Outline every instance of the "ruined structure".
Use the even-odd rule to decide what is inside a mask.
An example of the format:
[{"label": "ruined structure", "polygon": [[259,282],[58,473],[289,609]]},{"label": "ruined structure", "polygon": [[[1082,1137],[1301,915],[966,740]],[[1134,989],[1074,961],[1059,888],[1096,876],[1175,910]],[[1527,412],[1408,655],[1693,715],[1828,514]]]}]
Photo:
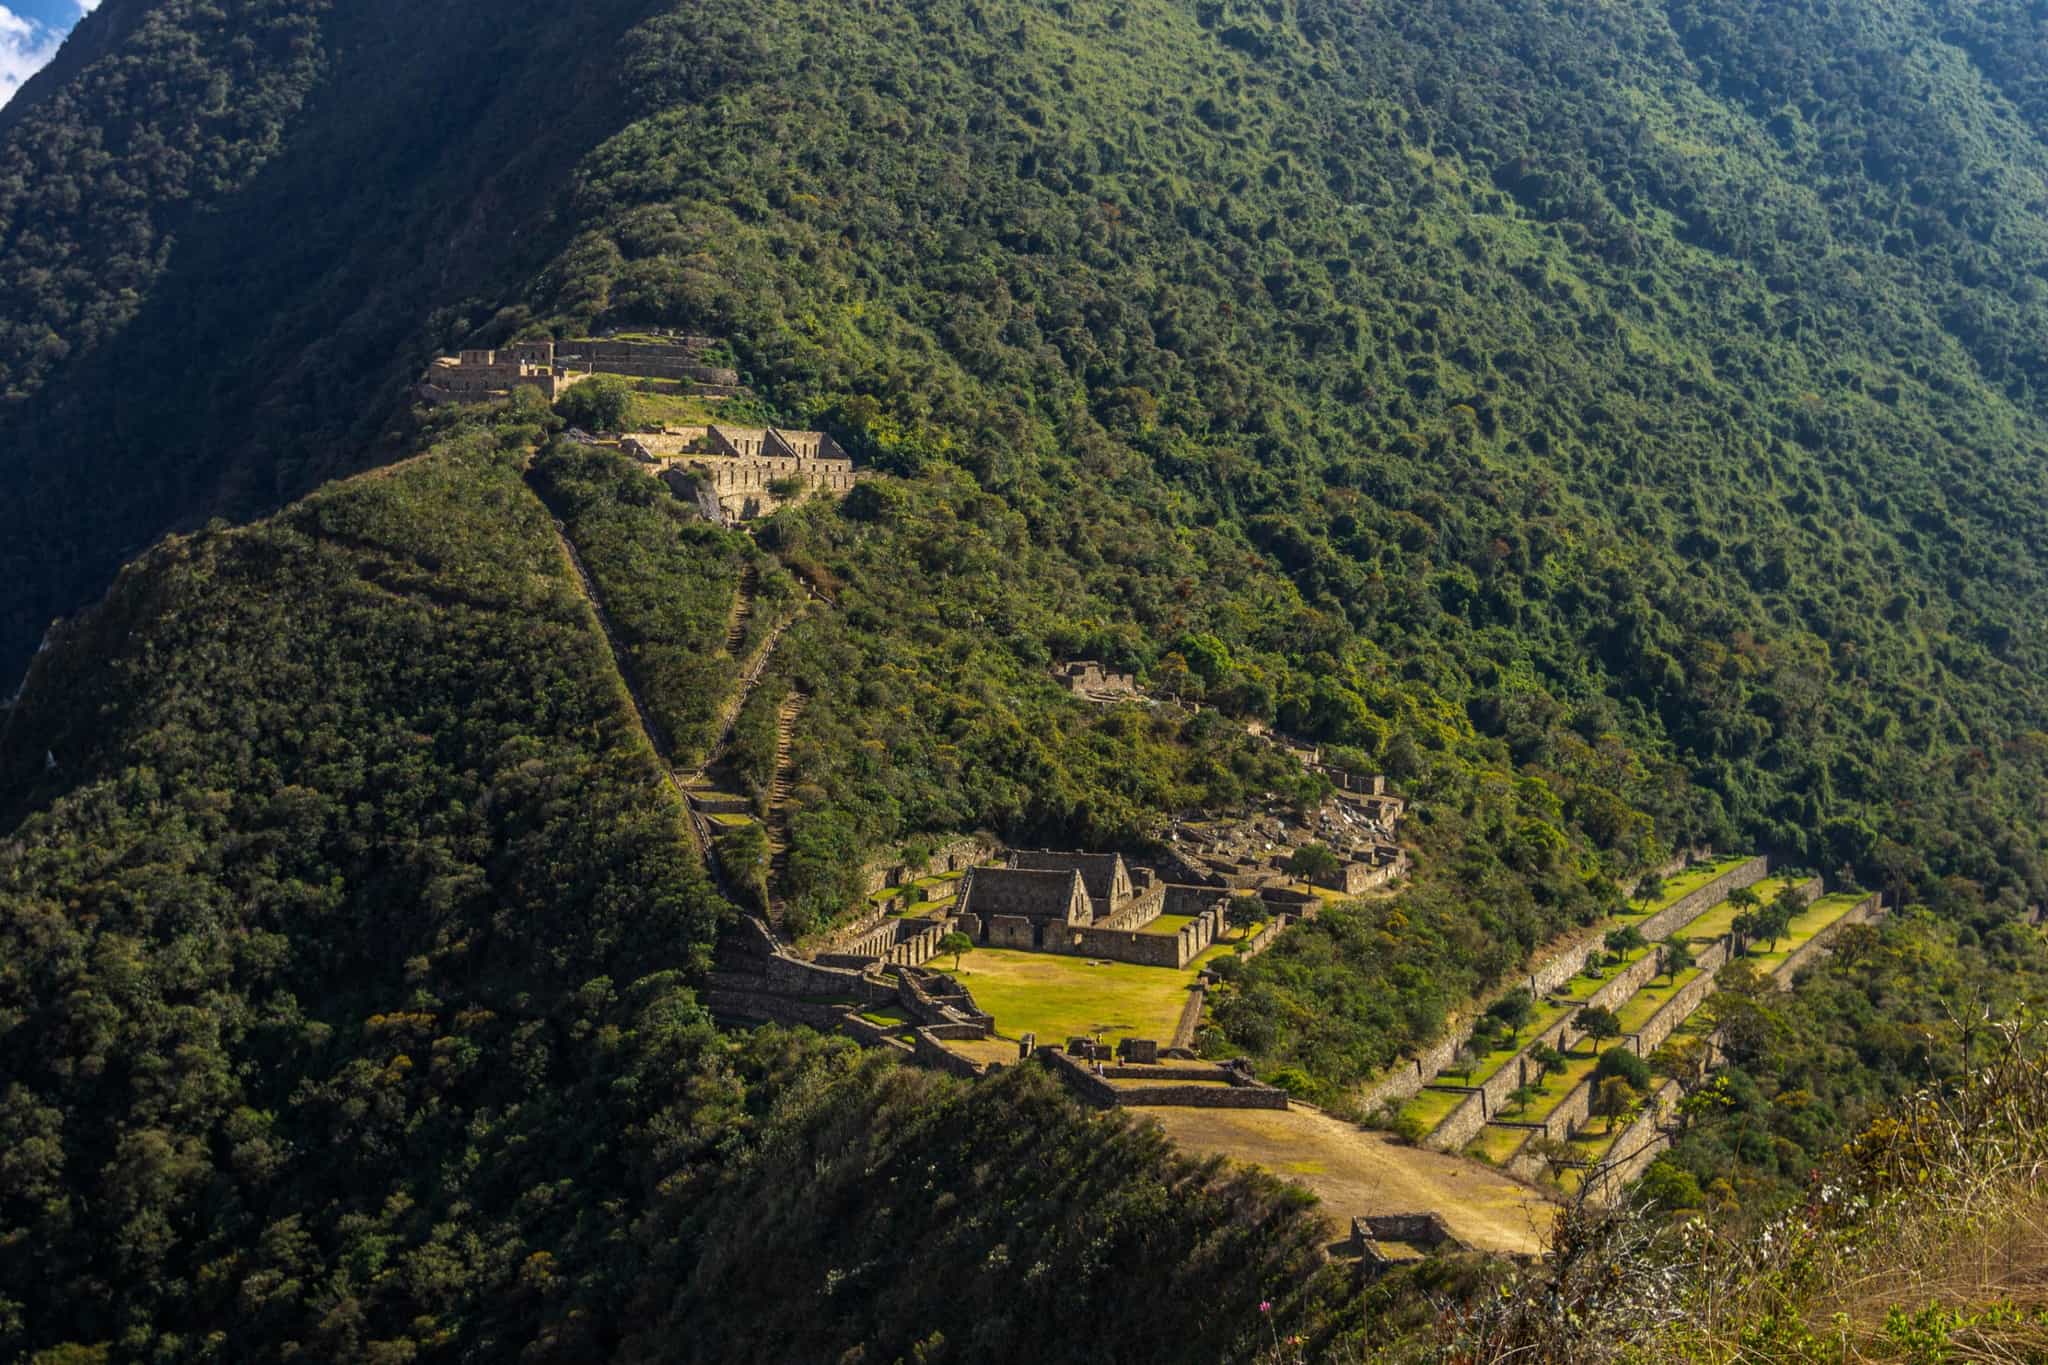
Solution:
[{"label": "ruined structure", "polygon": [[742,393],[737,372],[730,368],[707,363],[707,355],[718,343],[714,337],[683,336],[664,341],[627,341],[610,338],[569,338],[558,343],[558,357],[566,365],[612,374],[679,381],[689,386],[691,392],[706,396],[734,396]]},{"label": "ruined structure", "polygon": [[1133,873],[1120,855],[1021,851],[1011,854],[1008,867],[971,869],[962,883],[958,902],[957,927],[978,942],[991,946],[1087,956],[1146,965],[1183,967],[1217,940],[1225,931],[1225,896],[1213,888],[1170,885],[1148,868]]},{"label": "ruined structure", "polygon": [[508,397],[514,389],[525,387],[538,388],[551,404],[575,384],[588,377],[587,373],[576,373],[557,363],[555,343],[551,340],[514,343],[498,349],[463,349],[457,357],[437,357],[422,376],[418,386],[420,396],[429,403],[489,401]]},{"label": "ruined structure", "polygon": [[708,519],[728,524],[769,514],[785,503],[813,493],[843,494],[851,490],[857,480],[851,457],[823,432],[711,425],[672,428],[630,435],[621,442],[623,451],[646,464],[681,495],[692,498]]},{"label": "ruined structure", "polygon": [[1053,675],[1076,696],[1084,700],[1104,703],[1133,699],[1140,695],[1133,674],[1110,672],[1096,660],[1076,660],[1055,667]]}]

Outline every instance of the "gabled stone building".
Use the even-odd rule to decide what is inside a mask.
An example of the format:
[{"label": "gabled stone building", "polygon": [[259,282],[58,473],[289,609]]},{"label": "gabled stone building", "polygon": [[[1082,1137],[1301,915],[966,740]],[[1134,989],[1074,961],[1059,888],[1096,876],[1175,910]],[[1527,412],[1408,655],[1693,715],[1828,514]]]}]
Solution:
[{"label": "gabled stone building", "polygon": [[816,492],[842,494],[851,490],[857,478],[851,457],[824,432],[715,425],[676,427],[626,436],[621,448],[644,462],[680,492],[688,491],[709,519],[730,523],[767,515],[785,503]]}]

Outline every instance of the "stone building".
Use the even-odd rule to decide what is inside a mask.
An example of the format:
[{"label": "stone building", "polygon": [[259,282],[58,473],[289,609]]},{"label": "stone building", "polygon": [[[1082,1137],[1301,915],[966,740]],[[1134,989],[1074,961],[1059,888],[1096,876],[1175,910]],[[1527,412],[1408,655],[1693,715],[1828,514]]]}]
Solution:
[{"label": "stone building", "polygon": [[1111,672],[1096,660],[1077,660],[1056,666],[1054,676],[1076,696],[1084,700],[1099,702],[1110,702],[1135,698],[1138,692],[1134,674]]},{"label": "stone building", "polygon": [[850,456],[823,432],[713,425],[677,427],[627,436],[621,444],[626,453],[643,461],[681,493],[693,496],[707,518],[729,524],[767,515],[785,503],[813,493],[842,494],[851,490],[857,478]]},{"label": "stone building", "polygon": [[1225,932],[1225,896],[1212,888],[1169,885],[1148,868],[1133,873],[1120,855],[1020,851],[1010,854],[1008,867],[973,867],[962,882],[957,908],[957,928],[989,946],[1106,958],[1145,965],[1183,967]]},{"label": "stone building", "polygon": [[438,357],[423,375],[418,386],[422,397],[430,403],[457,402],[480,402],[506,398],[515,388],[528,387],[540,389],[550,404],[589,375],[573,372],[557,364],[553,340],[512,343],[499,349],[463,349],[457,357]]}]

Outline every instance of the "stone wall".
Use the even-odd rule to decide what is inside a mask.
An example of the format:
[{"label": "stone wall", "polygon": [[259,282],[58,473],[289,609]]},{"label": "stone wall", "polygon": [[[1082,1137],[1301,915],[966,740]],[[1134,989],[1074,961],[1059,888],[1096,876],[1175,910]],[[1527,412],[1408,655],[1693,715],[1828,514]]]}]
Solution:
[{"label": "stone wall", "polygon": [[1275,1087],[1204,1084],[1162,1084],[1147,1086],[1110,1087],[1118,1104],[1136,1106],[1162,1106],[1208,1108],[1284,1110],[1289,1107],[1287,1093]]},{"label": "stone wall", "polygon": [[1726,898],[1733,891],[1764,879],[1768,872],[1768,860],[1760,856],[1749,859],[1640,922],[1637,926],[1645,938],[1655,941],[1666,938]]},{"label": "stone wall", "polygon": [[1859,902],[1841,917],[1791,954],[1773,971],[1774,978],[1788,988],[1798,972],[1826,953],[1835,938],[1850,925],[1873,921],[1883,913],[1883,898],[1881,893],[1872,893]]},{"label": "stone wall", "polygon": [[1206,980],[1199,980],[1190,990],[1169,1045],[1177,1049],[1192,1049],[1206,999]]},{"label": "stone wall", "polygon": [[985,1065],[975,1062],[945,1048],[929,1028],[917,1028],[913,1034],[913,1056],[919,1063],[964,1079],[974,1079],[985,1075],[988,1069]]},{"label": "stone wall", "polygon": [[990,915],[985,922],[987,944],[994,947],[1025,949],[1037,948],[1036,927],[1034,920],[1020,916],[1004,915]]},{"label": "stone wall", "polygon": [[1676,1103],[1678,1086],[1668,1081],[1654,1093],[1633,1122],[1624,1128],[1609,1150],[1607,1161],[1588,1176],[1587,1197],[1590,1202],[1611,1203],[1672,1143],[1665,1129],[1672,1106]]},{"label": "stone wall", "polygon": [[1533,1074],[1533,1064],[1529,1058],[1535,1047],[1546,1044],[1563,1050],[1565,1037],[1572,1024],[1572,1015],[1567,1015],[1533,1036],[1489,1078],[1478,1086],[1468,1088],[1467,1098],[1456,1107],[1424,1139],[1424,1145],[1444,1151],[1458,1150],[1473,1137],[1507,1104],[1509,1095]]}]

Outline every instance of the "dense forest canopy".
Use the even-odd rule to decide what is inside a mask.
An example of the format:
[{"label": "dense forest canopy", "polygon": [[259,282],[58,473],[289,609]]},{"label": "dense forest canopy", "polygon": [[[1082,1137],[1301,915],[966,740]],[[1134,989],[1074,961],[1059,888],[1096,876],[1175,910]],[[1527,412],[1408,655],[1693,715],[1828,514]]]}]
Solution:
[{"label": "dense forest canopy", "polygon": [[[1312,1332],[1346,1330],[1293,1194],[1174,1157],[1153,1133],[1087,1119],[1029,1077],[972,1087],[898,1071],[805,1036],[721,1034],[694,999],[724,915],[623,689],[630,678],[675,758],[701,759],[737,664],[719,651],[739,582],[759,593],[742,646],[791,624],[733,728],[732,778],[759,802],[775,781],[778,709],[797,695],[785,928],[813,930],[846,913],[879,851],[965,829],[1082,848],[1143,848],[1175,813],[1317,797],[1317,779],[1246,736],[1248,721],[1323,742],[1412,795],[1417,878],[1398,900],[1337,908],[1239,972],[1206,1041],[1334,1101],[1679,847],[1753,848],[1922,903],[1787,1000],[1735,990],[1729,1083],[1657,1174],[1662,1186],[1782,1201],[1885,1101],[1965,1069],[1939,1030],[1963,999],[2007,1009],[2048,980],[2024,907],[2048,897],[2048,315],[2048,30],[2035,5],[1937,0],[1528,7],[1489,0],[939,0],[396,4],[396,0],[108,0],[79,46],[0,120],[0,583],[0,665],[20,670],[60,614],[0,739],[0,1354],[76,1345],[120,1358],[223,1359],[214,1326],[232,1315],[253,1359],[729,1358],[739,1304],[765,1322],[776,1266],[818,1269],[779,1341],[793,1358],[976,1360],[998,1340],[1145,1359],[1157,1308],[1104,1266],[1210,1266],[1210,1355],[1255,1352],[1262,1297]],[[424,418],[405,388],[438,350],[632,325],[718,336],[755,392],[749,418],[827,429],[873,477],[741,534],[707,527],[623,458],[574,446],[538,405]],[[1051,663],[1097,657],[1192,706],[1088,708],[1053,684]],[[621,675],[573,585],[558,521],[611,606]],[[979,1145],[1017,1113],[1045,1134],[1034,1160]],[[1097,1335],[1052,1334],[1080,1282]],[[918,1276],[880,1274],[877,1218]],[[1084,1200],[1036,1163],[1090,1164]],[[974,1201],[1009,1220],[937,1216]]]}]

